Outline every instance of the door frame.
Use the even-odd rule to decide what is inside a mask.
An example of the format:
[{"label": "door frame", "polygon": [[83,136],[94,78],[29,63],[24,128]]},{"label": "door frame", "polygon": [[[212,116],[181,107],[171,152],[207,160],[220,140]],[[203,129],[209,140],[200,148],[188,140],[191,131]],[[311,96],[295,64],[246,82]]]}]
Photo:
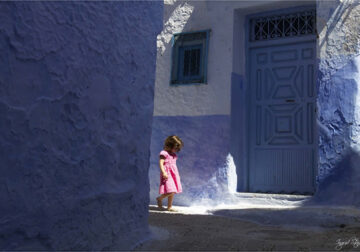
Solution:
[{"label": "door frame", "polygon": [[[258,17],[276,15],[284,15],[293,12],[297,12],[309,10],[315,10],[316,14],[316,4],[312,3],[307,5],[303,4],[295,7],[276,9],[254,13],[245,16],[244,28],[245,34],[244,38],[245,40],[245,70],[244,79],[245,93],[244,97],[246,98],[245,103],[246,109],[245,118],[245,131],[243,137],[245,143],[244,164],[243,189],[247,192],[249,192],[250,166],[250,143],[249,136],[251,123],[250,119],[251,97],[250,74],[250,48],[263,47],[275,45],[283,45],[296,44],[304,42],[314,42],[316,45],[316,53],[318,50],[318,39],[317,31],[315,35],[309,35],[301,37],[285,38],[263,41],[250,42],[250,19]],[[318,152],[319,140],[317,123],[318,109],[317,99],[318,95],[318,81],[319,61],[316,56],[315,69],[316,74],[315,81],[315,95],[316,99],[314,105],[316,109],[314,121],[314,137],[315,143],[314,157],[314,169],[313,174],[314,194],[316,191],[316,184],[318,173],[318,164],[319,156]],[[316,20],[317,16],[315,13],[315,23],[317,24]]]}]

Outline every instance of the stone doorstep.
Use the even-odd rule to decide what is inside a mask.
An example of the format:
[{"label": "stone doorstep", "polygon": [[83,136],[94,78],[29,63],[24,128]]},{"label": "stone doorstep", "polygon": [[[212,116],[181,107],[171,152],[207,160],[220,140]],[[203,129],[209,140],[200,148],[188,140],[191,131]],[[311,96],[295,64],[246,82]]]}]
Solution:
[{"label": "stone doorstep", "polygon": [[263,193],[243,192],[237,192],[233,194],[233,195],[238,198],[257,198],[272,199],[283,200],[294,201],[298,201],[311,198],[313,196],[311,195],[305,195],[285,194],[277,194]]},{"label": "stone doorstep", "polygon": [[360,217],[360,208],[355,206],[348,205],[328,205],[324,203],[319,204],[315,202],[308,203],[310,204],[302,205],[313,197],[313,195],[303,195],[281,194],[254,193],[240,192],[234,194],[234,197],[240,200],[244,199],[248,204],[250,202],[246,200],[252,199],[252,204],[255,206],[259,205],[258,208],[266,208],[266,204],[270,207],[291,208],[295,208],[300,207],[303,209],[313,210],[314,209],[326,209],[331,210],[335,212],[342,212],[345,214],[358,214]]}]

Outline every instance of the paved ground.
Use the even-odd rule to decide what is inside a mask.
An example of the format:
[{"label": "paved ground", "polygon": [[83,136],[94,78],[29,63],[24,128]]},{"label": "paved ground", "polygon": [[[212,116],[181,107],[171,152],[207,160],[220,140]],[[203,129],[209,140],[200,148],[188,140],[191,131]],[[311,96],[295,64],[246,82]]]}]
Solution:
[{"label": "paved ground", "polygon": [[297,207],[286,205],[280,206],[272,203],[268,205],[238,206],[221,206],[216,208],[186,207],[175,206],[178,212],[174,213],[159,211],[155,205],[150,205],[149,224],[152,235],[151,239],[137,246],[135,250],[155,251],[194,250],[213,251],[242,250],[275,251],[281,250],[292,251],[360,251],[360,210],[348,208],[312,207]]}]

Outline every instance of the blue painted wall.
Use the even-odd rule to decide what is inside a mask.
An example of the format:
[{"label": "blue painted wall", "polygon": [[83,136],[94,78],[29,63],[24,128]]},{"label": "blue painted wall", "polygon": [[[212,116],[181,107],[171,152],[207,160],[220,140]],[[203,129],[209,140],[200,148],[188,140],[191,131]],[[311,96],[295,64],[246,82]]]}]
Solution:
[{"label": "blue painted wall", "polygon": [[[350,147],[352,126],[356,127],[354,115],[356,105],[355,100],[358,92],[357,87],[358,84],[356,79],[354,79],[354,74],[358,71],[354,61],[352,59],[348,59],[345,65],[332,74],[329,73],[330,69],[319,69],[318,103],[319,109],[318,118],[319,134],[319,180],[321,181],[343,157],[346,150]],[[337,63],[343,63],[342,61]]]},{"label": "blue painted wall", "polygon": [[147,238],[149,190],[148,172],[156,56],[156,36],[162,28],[163,3],[159,1],[113,1],[77,2],[63,1],[7,2],[1,1],[0,6],[0,218],[0,250],[114,250],[129,249],[142,239]]},{"label": "blue painted wall", "polygon": [[353,205],[360,206],[360,202],[358,198],[360,191],[360,183],[359,185],[360,173],[359,164],[360,158],[358,146],[359,144],[358,138],[360,125],[355,116],[356,112],[359,108],[359,104],[357,102],[358,88],[360,84],[360,79],[357,77],[360,71],[359,56],[353,55],[343,56],[333,60],[334,66],[338,68],[323,67],[325,62],[320,62],[319,66],[318,95],[318,105],[319,109],[318,116],[319,142],[319,174],[318,178],[317,191],[311,202],[316,202],[324,204],[347,205]]},{"label": "blue painted wall", "polygon": [[248,175],[246,167],[247,155],[247,130],[248,132],[246,121],[247,123],[246,102],[247,102],[246,95],[245,85],[243,76],[236,73],[232,73],[231,84],[231,124],[230,151],[234,161],[236,167],[237,177],[237,192],[245,192],[248,190],[247,186],[247,181],[246,179]]},{"label": "blue painted wall", "polygon": [[[163,148],[163,144],[166,137],[170,135],[177,135],[184,141],[184,147],[178,154],[177,166],[180,174],[183,188],[183,192],[175,196],[174,201],[174,205],[188,205],[204,203],[204,200],[213,200],[222,198],[227,191],[227,157],[229,153],[230,131],[230,120],[229,116],[223,115],[209,115],[207,116],[157,116],[153,117],[151,144],[151,153],[149,177],[150,179],[150,203],[157,204],[155,199],[158,195],[160,170],[159,167],[159,153]],[[167,202],[165,199],[165,206]]]}]

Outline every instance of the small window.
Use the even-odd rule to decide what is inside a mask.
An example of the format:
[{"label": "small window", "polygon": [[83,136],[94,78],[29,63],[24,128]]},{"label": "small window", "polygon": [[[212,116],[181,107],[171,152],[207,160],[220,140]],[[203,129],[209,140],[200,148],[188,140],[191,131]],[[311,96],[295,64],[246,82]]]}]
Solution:
[{"label": "small window", "polygon": [[172,50],[172,59],[171,80],[170,84],[180,84],[203,83],[207,83],[207,54],[208,48],[209,30],[205,31],[175,34],[173,37]]}]

